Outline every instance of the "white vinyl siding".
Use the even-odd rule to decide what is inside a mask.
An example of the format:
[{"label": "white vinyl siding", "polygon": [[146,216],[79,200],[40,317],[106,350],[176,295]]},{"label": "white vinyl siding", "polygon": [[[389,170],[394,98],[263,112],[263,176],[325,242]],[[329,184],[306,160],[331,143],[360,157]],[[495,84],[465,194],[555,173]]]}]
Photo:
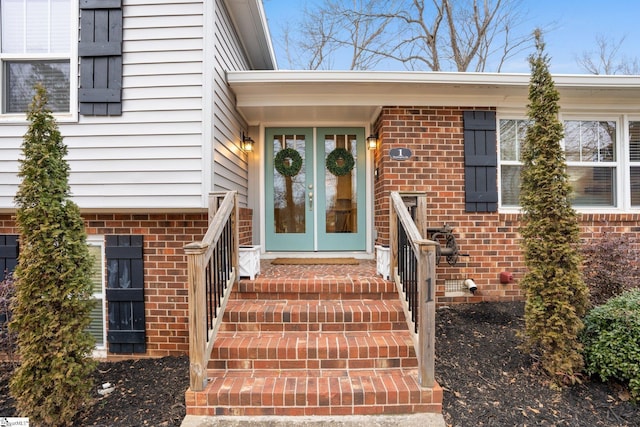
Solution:
[{"label": "white vinyl siding", "polygon": [[213,128],[214,147],[213,154],[213,183],[214,191],[222,191],[237,190],[239,195],[239,201],[241,205],[247,205],[248,185],[248,158],[246,153],[241,150],[240,143],[241,132],[246,131],[246,123],[235,108],[235,97],[227,84],[225,75],[226,71],[247,70],[249,66],[243,53],[243,49],[228,12],[222,0],[216,0],[215,33],[214,31],[215,47],[214,85]]},{"label": "white vinyl siding", "polygon": [[[59,127],[68,148],[67,159],[71,168],[70,180],[72,196],[81,208],[94,210],[113,209],[189,209],[204,208],[209,185],[204,182],[208,166],[203,158],[205,139],[203,135],[203,59],[204,31],[203,2],[192,0],[155,1],[133,0],[124,3],[122,116],[80,116],[77,122],[59,116]],[[13,198],[17,189],[18,159],[23,136],[27,128],[26,121],[0,122],[0,210],[13,208]]]}]

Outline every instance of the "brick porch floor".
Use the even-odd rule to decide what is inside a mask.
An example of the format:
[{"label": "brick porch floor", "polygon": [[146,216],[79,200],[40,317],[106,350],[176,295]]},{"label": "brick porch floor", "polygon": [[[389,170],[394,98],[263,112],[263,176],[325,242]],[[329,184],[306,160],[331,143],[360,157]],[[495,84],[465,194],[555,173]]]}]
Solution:
[{"label": "brick porch floor", "polygon": [[394,284],[376,275],[376,261],[360,260],[358,265],[272,265],[271,260],[261,260],[261,274],[254,280],[242,279],[232,294],[208,366],[209,385],[203,392],[186,392],[187,415],[356,415],[430,413],[441,413],[442,391],[438,384],[433,388],[421,388],[417,382],[417,360],[402,308]]}]

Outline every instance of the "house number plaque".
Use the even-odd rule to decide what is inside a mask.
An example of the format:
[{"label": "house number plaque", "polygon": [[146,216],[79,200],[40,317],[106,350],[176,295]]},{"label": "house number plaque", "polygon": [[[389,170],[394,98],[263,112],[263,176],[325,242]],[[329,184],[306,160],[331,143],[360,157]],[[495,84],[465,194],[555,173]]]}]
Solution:
[{"label": "house number plaque", "polygon": [[389,152],[390,158],[393,160],[407,160],[411,158],[412,154],[411,150],[407,148],[392,148]]}]

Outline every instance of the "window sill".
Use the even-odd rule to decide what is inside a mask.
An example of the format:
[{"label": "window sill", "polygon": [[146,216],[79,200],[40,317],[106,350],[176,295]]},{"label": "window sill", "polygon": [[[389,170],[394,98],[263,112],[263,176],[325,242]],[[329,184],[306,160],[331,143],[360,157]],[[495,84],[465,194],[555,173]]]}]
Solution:
[{"label": "window sill", "polygon": [[[0,114],[0,123],[5,124],[20,124],[20,125],[28,123],[27,117],[26,113],[24,114]],[[53,113],[54,119],[59,123],[78,123],[78,117],[77,113]]]}]

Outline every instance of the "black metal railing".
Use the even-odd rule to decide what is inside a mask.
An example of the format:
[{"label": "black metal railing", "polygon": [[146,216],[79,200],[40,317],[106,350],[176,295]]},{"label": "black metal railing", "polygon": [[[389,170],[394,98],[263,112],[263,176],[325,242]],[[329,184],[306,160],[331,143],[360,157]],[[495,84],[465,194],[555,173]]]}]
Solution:
[{"label": "black metal railing", "polygon": [[216,244],[211,257],[209,260],[205,269],[205,280],[207,307],[207,311],[206,322],[208,330],[213,330],[226,290],[229,285],[229,280],[233,272],[233,260],[231,256],[233,253],[233,231],[231,218],[228,218],[219,239]]},{"label": "black metal railing", "polygon": [[414,253],[406,232],[401,222],[398,222],[398,264],[397,269],[399,277],[411,317],[411,321],[414,326],[414,333],[418,332],[419,315],[418,306],[418,267],[417,269],[418,260]]}]

